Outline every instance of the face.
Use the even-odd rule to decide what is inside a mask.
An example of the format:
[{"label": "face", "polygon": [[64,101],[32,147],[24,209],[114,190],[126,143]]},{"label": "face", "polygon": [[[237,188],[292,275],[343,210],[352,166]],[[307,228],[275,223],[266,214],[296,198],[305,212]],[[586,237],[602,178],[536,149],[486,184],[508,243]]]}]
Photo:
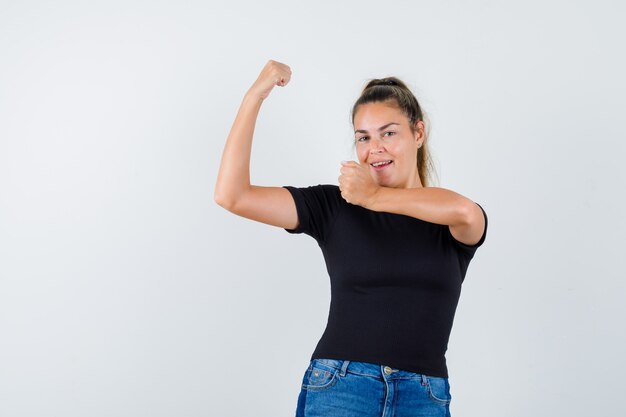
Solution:
[{"label": "face", "polygon": [[[381,186],[397,188],[413,188],[422,186],[418,173],[417,164],[417,152],[424,139],[424,123],[419,120],[415,134],[410,130],[408,118],[392,103],[377,102],[362,105],[358,108],[354,118],[356,152],[360,163],[367,166],[374,180]],[[388,161],[392,163],[379,167],[375,167],[370,164],[379,161]]]}]

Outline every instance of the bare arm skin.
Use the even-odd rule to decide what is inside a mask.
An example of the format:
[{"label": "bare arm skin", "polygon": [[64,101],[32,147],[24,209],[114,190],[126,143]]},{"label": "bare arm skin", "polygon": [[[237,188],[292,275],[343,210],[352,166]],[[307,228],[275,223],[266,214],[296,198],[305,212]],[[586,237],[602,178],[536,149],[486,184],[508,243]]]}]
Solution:
[{"label": "bare arm skin", "polygon": [[260,107],[275,85],[284,87],[289,81],[291,77],[291,69],[286,65],[269,59],[256,81],[245,95],[226,141],[223,152],[214,193],[214,199],[217,204],[229,211],[242,217],[283,228],[297,228],[298,220],[295,203],[289,191],[282,187],[272,187],[251,185],[249,170],[253,134]]}]

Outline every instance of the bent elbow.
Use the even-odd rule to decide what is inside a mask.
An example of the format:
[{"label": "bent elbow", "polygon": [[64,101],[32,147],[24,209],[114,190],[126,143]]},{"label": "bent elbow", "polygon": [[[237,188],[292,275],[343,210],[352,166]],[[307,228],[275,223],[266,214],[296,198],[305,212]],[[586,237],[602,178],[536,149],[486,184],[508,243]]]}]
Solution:
[{"label": "bent elbow", "polygon": [[221,207],[229,211],[230,211],[230,207],[232,207],[232,202],[231,200],[216,192],[213,197],[215,203]]}]

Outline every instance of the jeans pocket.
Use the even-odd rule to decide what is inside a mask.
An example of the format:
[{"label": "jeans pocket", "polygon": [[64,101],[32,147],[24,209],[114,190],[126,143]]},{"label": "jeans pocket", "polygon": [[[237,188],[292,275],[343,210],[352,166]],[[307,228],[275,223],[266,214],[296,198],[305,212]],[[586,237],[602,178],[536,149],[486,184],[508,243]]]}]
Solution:
[{"label": "jeans pocket", "polygon": [[338,378],[339,369],[324,363],[325,362],[315,359],[311,360],[311,361],[303,379],[302,388],[308,390],[325,390],[335,385]]},{"label": "jeans pocket", "polygon": [[448,378],[432,376],[426,376],[427,381],[427,385],[429,397],[432,401],[439,404],[446,405],[450,404],[451,400],[450,389]]}]

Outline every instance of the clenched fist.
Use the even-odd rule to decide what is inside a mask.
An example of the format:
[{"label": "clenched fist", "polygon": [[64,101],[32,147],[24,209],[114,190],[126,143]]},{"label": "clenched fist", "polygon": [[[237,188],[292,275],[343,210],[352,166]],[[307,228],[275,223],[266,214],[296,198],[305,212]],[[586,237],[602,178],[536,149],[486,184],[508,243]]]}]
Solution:
[{"label": "clenched fist", "polygon": [[292,73],[290,67],[287,65],[273,60],[269,60],[264,67],[253,85],[249,89],[247,94],[264,99],[268,97],[274,86],[279,86],[284,87],[289,83]]},{"label": "clenched fist", "polygon": [[341,161],[342,166],[340,170],[341,174],[338,179],[342,197],[349,203],[368,208],[372,202],[377,192],[381,187],[377,184],[370,174],[369,169],[366,165],[362,165],[355,161]]}]

